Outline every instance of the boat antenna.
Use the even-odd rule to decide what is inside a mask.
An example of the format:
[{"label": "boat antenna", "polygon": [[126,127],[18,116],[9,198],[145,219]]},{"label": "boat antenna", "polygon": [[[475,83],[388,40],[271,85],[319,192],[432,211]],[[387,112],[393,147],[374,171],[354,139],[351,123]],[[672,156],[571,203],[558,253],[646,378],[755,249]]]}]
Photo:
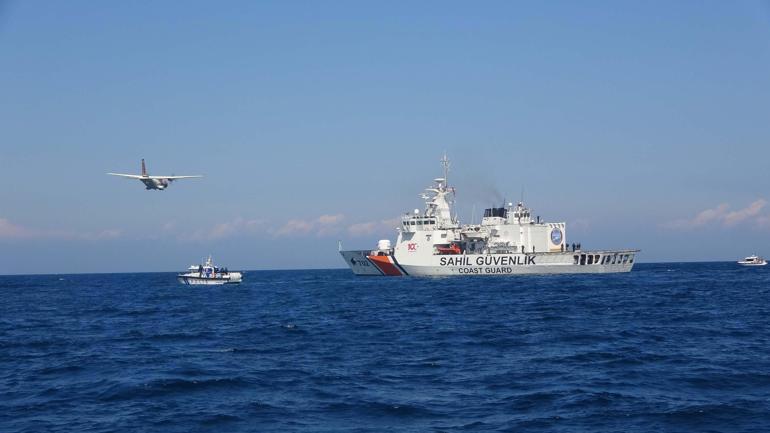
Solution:
[{"label": "boat antenna", "polygon": [[444,154],[441,160],[440,161],[444,171],[444,184],[446,188],[448,185],[448,173],[450,165],[450,162],[447,157],[446,152],[444,152]]}]

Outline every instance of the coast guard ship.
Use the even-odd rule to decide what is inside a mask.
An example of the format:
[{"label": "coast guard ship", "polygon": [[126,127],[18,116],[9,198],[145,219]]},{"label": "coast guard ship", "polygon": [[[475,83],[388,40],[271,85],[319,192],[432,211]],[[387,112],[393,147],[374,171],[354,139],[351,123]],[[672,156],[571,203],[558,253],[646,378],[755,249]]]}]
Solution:
[{"label": "coast guard ship", "polygon": [[532,217],[532,211],[521,202],[500,207],[486,209],[480,224],[461,224],[456,216],[452,215],[454,189],[447,184],[449,162],[445,156],[441,161],[445,177],[434,179],[434,183],[422,196],[426,203],[423,211],[417,209],[402,216],[395,245],[388,240],[380,240],[374,250],[340,250],[341,255],[356,275],[413,276],[494,275],[585,273],[608,273],[629,272],[633,266],[637,249],[583,251],[579,245],[567,244],[565,222],[549,223]]}]

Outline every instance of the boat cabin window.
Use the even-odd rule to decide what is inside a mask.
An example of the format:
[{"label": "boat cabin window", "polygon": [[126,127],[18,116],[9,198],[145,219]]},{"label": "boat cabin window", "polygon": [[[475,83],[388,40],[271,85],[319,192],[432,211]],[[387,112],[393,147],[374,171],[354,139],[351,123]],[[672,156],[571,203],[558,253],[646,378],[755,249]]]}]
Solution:
[{"label": "boat cabin window", "polygon": [[623,255],[622,263],[625,264],[627,263],[629,256],[627,255]]},{"label": "boat cabin window", "polygon": [[573,256],[574,260],[574,265],[578,265],[579,263],[579,255],[575,255]]},{"label": "boat cabin window", "polygon": [[629,261],[627,262],[632,263],[633,263],[634,257],[635,256],[631,255],[629,257]]}]

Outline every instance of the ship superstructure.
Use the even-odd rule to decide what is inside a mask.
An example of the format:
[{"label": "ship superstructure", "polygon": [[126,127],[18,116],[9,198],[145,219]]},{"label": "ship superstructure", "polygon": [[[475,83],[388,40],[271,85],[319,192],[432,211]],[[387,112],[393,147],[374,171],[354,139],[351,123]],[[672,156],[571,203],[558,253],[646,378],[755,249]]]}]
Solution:
[{"label": "ship superstructure", "polygon": [[631,270],[637,250],[602,250],[586,251],[567,244],[566,222],[542,222],[522,201],[485,209],[483,217],[479,224],[461,224],[452,211],[454,188],[448,185],[449,160],[445,157],[441,160],[444,177],[434,179],[433,185],[422,194],[425,204],[423,212],[417,209],[402,216],[395,245],[386,240],[379,241],[375,250],[339,251],[355,274],[397,276],[530,274],[627,272]]}]

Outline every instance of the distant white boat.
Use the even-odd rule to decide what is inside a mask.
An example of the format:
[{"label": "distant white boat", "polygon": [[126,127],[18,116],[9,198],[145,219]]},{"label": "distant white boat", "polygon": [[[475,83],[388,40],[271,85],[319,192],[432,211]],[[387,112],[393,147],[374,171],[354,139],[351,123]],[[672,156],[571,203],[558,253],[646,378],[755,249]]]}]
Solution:
[{"label": "distant white boat", "polygon": [[200,265],[191,265],[186,273],[178,274],[178,281],[183,284],[190,285],[219,285],[226,284],[241,283],[243,275],[239,272],[231,272],[226,268],[222,268],[218,267],[213,264],[211,256],[209,256],[205,263]]},{"label": "distant white boat", "polygon": [[754,255],[746,257],[742,260],[737,262],[739,264],[745,266],[765,266],[767,263],[767,261],[761,257]]}]

